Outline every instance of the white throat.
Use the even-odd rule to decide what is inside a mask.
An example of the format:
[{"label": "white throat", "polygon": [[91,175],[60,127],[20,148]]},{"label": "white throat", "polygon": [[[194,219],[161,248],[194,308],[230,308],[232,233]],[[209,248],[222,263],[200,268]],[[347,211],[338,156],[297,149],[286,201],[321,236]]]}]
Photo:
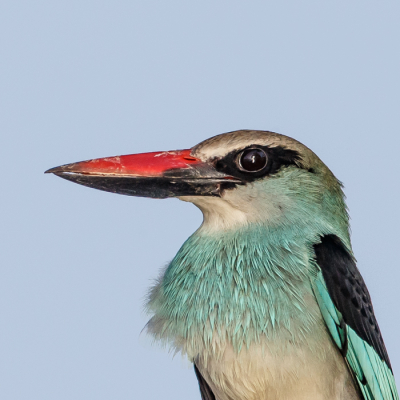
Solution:
[{"label": "white throat", "polygon": [[235,207],[232,203],[225,199],[217,197],[187,196],[183,196],[178,198],[183,201],[190,202],[197,206],[203,212],[203,222],[198,231],[198,233],[208,233],[225,231],[235,229],[248,224],[250,222],[247,213],[244,212]]}]

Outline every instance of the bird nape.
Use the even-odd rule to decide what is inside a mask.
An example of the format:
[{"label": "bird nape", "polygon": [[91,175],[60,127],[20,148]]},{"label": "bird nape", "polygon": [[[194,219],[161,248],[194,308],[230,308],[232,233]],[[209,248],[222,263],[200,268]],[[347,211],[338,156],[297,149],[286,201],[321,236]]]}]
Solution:
[{"label": "bird nape", "polygon": [[183,245],[149,294],[147,308],[151,316],[146,328],[150,334],[185,354],[193,364],[203,400],[310,400],[357,399],[380,400],[399,399],[389,358],[374,313],[369,293],[356,265],[350,244],[348,215],[341,184],[319,158],[308,148],[292,138],[267,131],[240,130],[212,137],[188,150],[158,152],[97,159],[64,165],[45,171],[79,184],[106,191],[127,195],[157,198],[176,197],[200,207],[204,217],[202,225]]}]

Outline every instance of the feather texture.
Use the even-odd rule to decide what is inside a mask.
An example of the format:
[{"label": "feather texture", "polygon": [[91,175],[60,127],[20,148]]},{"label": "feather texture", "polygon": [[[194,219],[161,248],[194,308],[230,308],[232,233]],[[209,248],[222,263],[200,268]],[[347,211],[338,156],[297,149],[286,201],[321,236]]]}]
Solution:
[{"label": "feather texture", "polygon": [[194,365],[194,368],[196,376],[197,377],[202,400],[215,400],[215,397],[210,387],[206,381],[201,374],[196,365]]},{"label": "feather texture", "polygon": [[[354,304],[347,304],[343,298],[348,292],[344,294],[334,288],[335,282],[329,278],[328,263],[334,272],[343,265],[343,249],[337,238],[331,239],[327,238],[317,245],[317,261],[322,269],[313,281],[314,293],[329,331],[335,343],[343,353],[365,400],[398,400],[399,398],[385,347],[379,331],[375,329],[376,321],[372,310],[373,324],[368,323],[369,331],[365,331],[366,327],[363,323],[360,328],[360,318],[353,315],[362,312],[356,309]],[[358,281],[362,280],[361,276],[356,273],[354,262],[350,256],[347,256],[347,268],[357,275]],[[344,308],[339,312],[338,308],[346,304]],[[338,284],[344,284],[343,279]],[[361,338],[366,336],[367,340]],[[333,245],[338,248],[333,249]],[[363,293],[367,290],[363,288]],[[327,287],[327,278],[329,283]],[[334,296],[330,295],[335,292]]]}]

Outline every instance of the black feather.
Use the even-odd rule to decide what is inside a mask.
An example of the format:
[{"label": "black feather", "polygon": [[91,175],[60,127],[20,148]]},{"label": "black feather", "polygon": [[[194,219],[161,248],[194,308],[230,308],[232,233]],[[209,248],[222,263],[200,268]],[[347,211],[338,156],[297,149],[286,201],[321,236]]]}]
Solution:
[{"label": "black feather", "polygon": [[215,400],[216,398],[208,384],[203,377],[195,364],[194,363],[194,368],[199,385],[202,400]]},{"label": "black feather", "polygon": [[356,332],[358,336],[369,344],[386,364],[391,370],[391,365],[387,352],[377,321],[375,317],[371,300],[368,290],[354,260],[338,237],[334,235],[326,235],[321,238],[321,243],[314,245],[315,254],[317,262],[320,267],[330,295],[335,305],[342,315],[345,323],[349,326]]}]

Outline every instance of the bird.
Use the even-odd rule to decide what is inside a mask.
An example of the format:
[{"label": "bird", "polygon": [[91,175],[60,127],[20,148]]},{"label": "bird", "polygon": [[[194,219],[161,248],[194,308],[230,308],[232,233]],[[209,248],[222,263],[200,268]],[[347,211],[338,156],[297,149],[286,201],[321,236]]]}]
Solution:
[{"label": "bird", "polygon": [[374,312],[369,292],[357,266],[350,241],[348,212],[342,184],[312,150],[293,138],[269,131],[239,130],[211,137],[189,149],[136,154],[88,160],[52,168],[46,172],[85,186],[119,194],[160,199],[174,197],[196,205],[203,213],[203,223],[185,242],[149,291],[146,308],[151,317],[145,328],[154,338],[186,356],[193,364],[202,400],[361,400],[394,400],[399,398],[389,357]]}]

